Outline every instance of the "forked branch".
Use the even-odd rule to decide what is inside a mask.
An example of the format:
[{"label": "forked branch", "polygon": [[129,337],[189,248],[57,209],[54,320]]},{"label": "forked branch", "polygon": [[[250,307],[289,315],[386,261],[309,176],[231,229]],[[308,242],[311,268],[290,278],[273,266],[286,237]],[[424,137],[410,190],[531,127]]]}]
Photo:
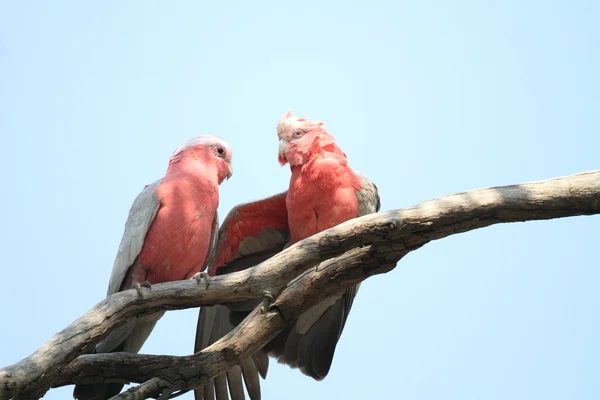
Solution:
[{"label": "forked branch", "polygon": [[[130,399],[147,398],[177,390],[185,390],[200,386],[222,373],[263,346],[285,327],[287,318],[298,314],[330,295],[357,283],[372,275],[390,271],[403,256],[433,240],[499,223],[540,220],[600,213],[600,170],[550,180],[477,190],[446,196],[408,208],[378,213],[352,220],[302,241],[255,267],[241,272],[213,278],[208,289],[194,281],[181,281],[155,285],[141,298],[134,289],[118,293],[102,301],[26,359],[0,370],[0,400],[12,398],[38,398],[50,388],[71,384],[119,380],[146,384],[118,397]],[[133,316],[168,310],[227,303],[261,297],[266,290],[278,295],[274,303],[262,310],[258,308],[228,335],[199,353],[181,357],[118,353],[89,355],[78,355],[94,346],[112,330]],[[320,262],[319,269],[310,268]]]}]

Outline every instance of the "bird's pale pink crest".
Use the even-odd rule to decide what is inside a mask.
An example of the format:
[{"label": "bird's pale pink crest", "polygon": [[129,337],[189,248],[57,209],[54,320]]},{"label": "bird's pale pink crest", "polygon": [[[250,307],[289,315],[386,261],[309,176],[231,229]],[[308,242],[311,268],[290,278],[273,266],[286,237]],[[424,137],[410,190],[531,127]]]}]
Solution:
[{"label": "bird's pale pink crest", "polygon": [[290,108],[286,113],[282,115],[278,123],[277,130],[278,138],[290,141],[295,130],[300,129],[306,132],[319,128],[325,125],[325,123],[321,121],[310,121],[305,118],[301,118],[294,115]]}]

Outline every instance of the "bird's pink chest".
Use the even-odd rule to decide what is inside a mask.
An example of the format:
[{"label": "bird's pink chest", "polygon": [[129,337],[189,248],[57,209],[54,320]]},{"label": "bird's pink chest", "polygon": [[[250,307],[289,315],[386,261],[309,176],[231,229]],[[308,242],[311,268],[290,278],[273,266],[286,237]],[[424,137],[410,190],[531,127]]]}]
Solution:
[{"label": "bird's pink chest", "polygon": [[161,203],[159,210],[146,236],[142,250],[139,256],[141,267],[147,269],[147,280],[153,284],[169,281],[186,279],[201,269],[207,257],[211,242],[211,234],[218,202],[218,197],[192,187],[180,186],[174,187],[165,183],[156,190]]},{"label": "bird's pink chest", "polygon": [[358,201],[356,196],[353,178],[343,174],[339,174],[339,171],[323,168],[319,170],[317,165],[310,169],[294,169],[286,201],[291,238],[292,243],[296,242],[358,216]]}]

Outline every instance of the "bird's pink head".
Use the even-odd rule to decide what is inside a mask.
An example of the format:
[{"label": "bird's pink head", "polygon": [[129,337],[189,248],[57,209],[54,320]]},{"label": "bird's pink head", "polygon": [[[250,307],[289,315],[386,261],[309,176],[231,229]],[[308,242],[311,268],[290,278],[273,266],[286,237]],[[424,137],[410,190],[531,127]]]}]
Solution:
[{"label": "bird's pink head", "polygon": [[223,180],[231,178],[233,173],[232,162],[232,151],[228,143],[216,136],[210,135],[202,135],[189,140],[177,148],[171,157],[169,163],[170,167],[174,165],[180,165],[184,164],[193,168],[205,168],[211,166],[215,167],[217,174],[219,185]]},{"label": "bird's pink head", "polygon": [[279,141],[279,153],[278,160],[282,166],[289,162],[291,166],[304,164],[312,155],[327,146],[335,143],[335,139],[322,127],[326,124],[321,121],[312,121],[294,116],[291,110],[290,110],[280,118],[277,128],[277,132]]}]

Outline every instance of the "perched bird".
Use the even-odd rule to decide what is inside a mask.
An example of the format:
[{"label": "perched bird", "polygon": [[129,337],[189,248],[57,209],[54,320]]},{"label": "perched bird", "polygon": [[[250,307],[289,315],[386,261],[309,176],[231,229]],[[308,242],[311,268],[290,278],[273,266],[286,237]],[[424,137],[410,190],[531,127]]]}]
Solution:
[{"label": "perched bird", "polygon": [[[209,275],[220,275],[249,268],[271,257],[290,245],[353,218],[380,211],[380,201],[377,186],[350,167],[346,156],[336,143],[334,137],[323,128],[324,123],[296,117],[289,111],[280,120],[277,129],[279,141],[279,162],[283,165],[289,163],[292,173],[288,190],[268,198],[236,206],[229,213],[219,231],[215,258],[209,267]],[[358,285],[323,301],[299,316],[264,348],[232,369],[195,391],[195,399],[228,399],[228,388],[233,400],[245,399],[242,383],[242,374],[250,399],[257,400],[261,398],[259,375],[265,379],[268,367],[268,355],[293,368],[298,368],[305,374],[317,380],[325,378],[329,372],[336,347],[358,289]],[[229,332],[247,316],[263,299],[200,308],[195,345],[196,352],[210,345]]]},{"label": "perched bird", "polygon": [[[228,144],[218,137],[205,135],[191,139],[176,149],[170,160],[165,176],[144,188],[131,207],[109,282],[107,296],[135,286],[141,294],[141,286],[149,287],[153,284],[197,277],[197,273],[206,268],[214,254],[218,228],[219,184],[232,176],[232,152]],[[93,349],[93,353],[121,352],[138,353],[164,311],[130,320],[124,325],[114,330]],[[124,385],[120,383],[84,384],[75,386],[73,397],[80,400],[107,399],[118,394]]]}]

